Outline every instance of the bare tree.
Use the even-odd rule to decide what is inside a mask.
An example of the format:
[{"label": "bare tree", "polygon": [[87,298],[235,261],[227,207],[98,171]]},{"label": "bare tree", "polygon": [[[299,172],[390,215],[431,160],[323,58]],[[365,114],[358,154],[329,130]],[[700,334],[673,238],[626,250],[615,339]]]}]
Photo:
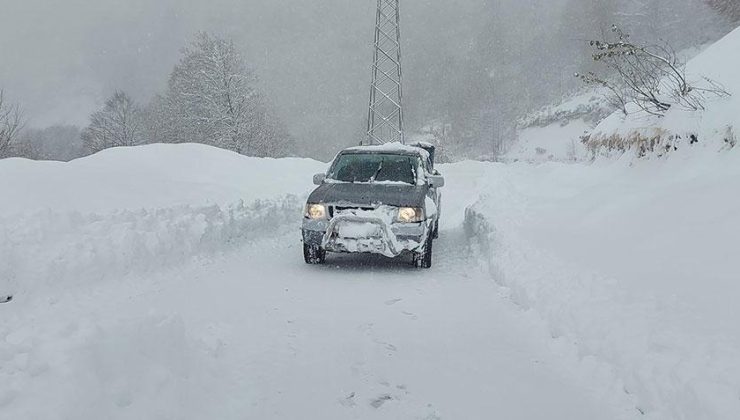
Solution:
[{"label": "bare tree", "polygon": [[84,129],[81,136],[85,146],[90,152],[94,153],[108,148],[139,145],[145,142],[142,112],[133,100],[127,94],[117,90],[106,102],[103,109],[91,115],[90,120],[90,125]]},{"label": "bare tree", "polygon": [[609,90],[609,100],[626,114],[628,103],[634,103],[642,110],[653,115],[661,116],[672,107],[676,105],[688,110],[703,110],[705,101],[709,95],[722,96],[730,95],[719,84],[707,78],[703,78],[703,85],[692,83],[686,76],[684,63],[679,59],[678,55],[668,44],[658,45],[641,45],[631,42],[628,35],[616,26],[612,26],[612,32],[616,39],[610,40],[593,40],[588,43],[594,50],[592,57],[595,62],[604,64],[612,78],[598,75],[594,72],[575,75],[588,84],[597,84]]},{"label": "bare tree", "polygon": [[5,103],[4,92],[0,89],[0,159],[11,155],[14,144],[23,125],[22,118],[22,114],[18,105]]}]

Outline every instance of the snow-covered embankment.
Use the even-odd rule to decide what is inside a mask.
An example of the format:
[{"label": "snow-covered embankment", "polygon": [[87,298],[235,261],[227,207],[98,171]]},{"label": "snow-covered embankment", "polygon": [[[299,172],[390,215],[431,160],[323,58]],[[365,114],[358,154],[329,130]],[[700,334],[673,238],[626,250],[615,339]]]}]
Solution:
[{"label": "snow-covered embankment", "polygon": [[0,162],[0,254],[0,294],[32,294],[43,289],[43,295],[53,294],[73,284],[88,283],[132,273],[140,273],[185,262],[190,258],[226,251],[259,235],[298,222],[303,194],[310,190],[311,174],[325,169],[323,163],[304,159],[253,159],[201,145],[152,145],[137,148],[115,149],[69,163],[40,162],[12,159]]},{"label": "snow-covered embankment", "polygon": [[491,165],[482,199],[468,210],[466,225],[468,232],[480,242],[494,279],[509,291],[513,301],[526,310],[537,314],[555,340],[554,347],[570,356],[586,378],[606,392],[629,394],[636,408],[650,419],[740,419],[740,332],[737,321],[740,317],[740,265],[737,254],[740,231],[740,154],[736,150],[719,155],[711,151],[699,156],[687,149],[666,161],[634,161],[630,156],[615,162],[599,162],[593,165],[552,163],[536,166],[523,164]]}]

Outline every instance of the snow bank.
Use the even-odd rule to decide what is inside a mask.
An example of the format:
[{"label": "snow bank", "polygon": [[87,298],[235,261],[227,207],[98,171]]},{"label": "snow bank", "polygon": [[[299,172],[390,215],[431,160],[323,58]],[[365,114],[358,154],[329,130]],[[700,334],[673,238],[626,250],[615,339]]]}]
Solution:
[{"label": "snow bank", "polygon": [[227,251],[264,233],[270,233],[287,226],[299,226],[304,196],[311,190],[312,173],[325,170],[325,164],[305,159],[268,159],[250,158],[203,145],[152,145],[142,147],[113,149],[69,163],[41,162],[13,159],[0,161],[0,264],[0,294],[52,294],[75,284],[86,284],[135,272],[143,272],[182,263],[193,257]]},{"label": "snow bank", "polygon": [[688,149],[665,161],[634,162],[630,159],[598,164],[490,165],[481,189],[484,196],[466,212],[466,229],[486,257],[495,280],[509,290],[511,299],[525,310],[533,311],[546,323],[559,348],[570,348],[585,377],[602,386],[604,392],[624,392],[633,399],[636,409],[649,419],[740,419],[740,330],[736,321],[740,318],[740,293],[737,243],[740,233],[740,154],[736,151],[721,155],[712,152],[700,157]]},{"label": "snow bank", "polygon": [[247,202],[264,199],[276,199],[288,194],[302,195],[312,187],[312,174],[326,170],[326,164],[308,159],[276,159],[247,157],[231,152],[199,144],[157,144],[137,147],[109,149],[94,155],[67,163],[30,161],[23,159],[0,159],[0,217],[49,209],[56,212],[75,211],[93,213],[105,213],[111,211],[166,208],[186,205],[201,206],[234,204],[240,200]]},{"label": "snow bank", "polygon": [[193,257],[225,252],[249,241],[287,226],[296,227],[300,225],[302,201],[293,195],[274,201],[257,201],[247,205],[240,203],[231,206],[183,207],[134,211],[121,211],[108,214],[58,213],[49,211],[18,217],[0,218],[0,256],[0,289],[4,294],[19,295],[32,295],[43,291],[44,295],[57,293],[67,288],[108,279],[114,279],[130,273],[141,273],[182,263]]}]

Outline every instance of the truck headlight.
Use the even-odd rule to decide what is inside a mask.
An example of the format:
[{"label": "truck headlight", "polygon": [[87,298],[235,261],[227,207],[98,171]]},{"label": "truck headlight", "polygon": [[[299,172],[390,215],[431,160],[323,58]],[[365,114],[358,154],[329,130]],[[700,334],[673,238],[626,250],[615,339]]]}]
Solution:
[{"label": "truck headlight", "polygon": [[305,217],[313,220],[317,220],[326,219],[327,212],[325,206],[321,204],[308,204],[306,207]]},{"label": "truck headlight", "polygon": [[424,221],[424,211],[420,208],[403,207],[399,209],[398,214],[397,220],[402,223],[416,223]]}]

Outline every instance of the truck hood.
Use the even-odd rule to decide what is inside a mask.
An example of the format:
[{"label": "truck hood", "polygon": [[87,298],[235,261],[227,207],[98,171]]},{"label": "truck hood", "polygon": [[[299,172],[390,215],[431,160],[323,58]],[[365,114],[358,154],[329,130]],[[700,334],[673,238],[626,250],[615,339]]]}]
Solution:
[{"label": "truck hood", "polygon": [[325,183],[317,188],[309,197],[308,202],[313,203],[340,204],[374,207],[378,205],[385,205],[401,207],[423,207],[428,187],[424,186],[393,184],[361,183]]}]

